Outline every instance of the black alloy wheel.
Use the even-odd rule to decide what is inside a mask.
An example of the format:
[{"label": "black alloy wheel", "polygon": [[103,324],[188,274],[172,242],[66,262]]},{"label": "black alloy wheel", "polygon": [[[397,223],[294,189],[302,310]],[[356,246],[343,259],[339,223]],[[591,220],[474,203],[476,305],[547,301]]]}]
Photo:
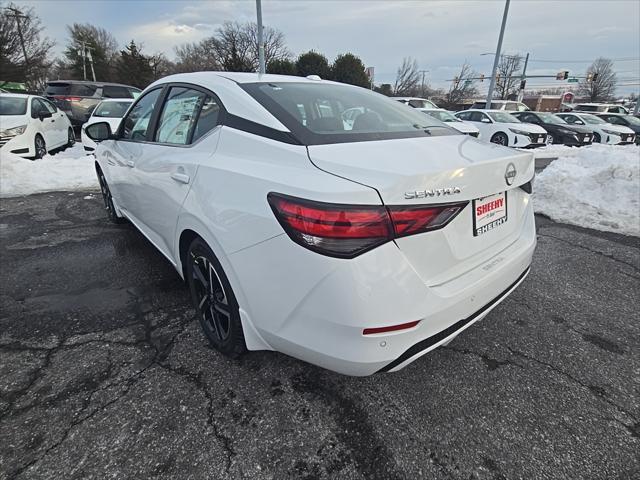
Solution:
[{"label": "black alloy wheel", "polygon": [[46,143],[45,142],[41,135],[37,134],[35,137],[34,143],[35,151],[35,157],[36,159],[40,159],[44,157],[47,153]]},{"label": "black alloy wheel", "polygon": [[241,322],[238,303],[227,278],[219,262],[207,244],[201,238],[196,238],[190,245],[185,259],[186,265],[186,275],[195,309],[202,328],[211,345],[225,355],[235,359],[247,351]]},{"label": "black alloy wheel", "polygon": [[501,132],[498,132],[492,136],[491,141],[490,139],[491,142],[499,145],[508,146],[508,139],[507,135]]},{"label": "black alloy wheel", "polygon": [[122,222],[125,220],[122,218],[117,216],[115,208],[111,194],[105,177],[101,170],[98,167],[97,171],[100,187],[107,215],[110,221],[117,224]]}]

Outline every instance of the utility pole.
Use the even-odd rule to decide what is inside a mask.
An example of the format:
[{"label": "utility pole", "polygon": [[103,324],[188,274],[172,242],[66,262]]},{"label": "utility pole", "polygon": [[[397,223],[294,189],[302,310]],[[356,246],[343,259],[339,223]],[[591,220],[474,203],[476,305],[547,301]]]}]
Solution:
[{"label": "utility pole", "polygon": [[91,51],[94,48],[92,47],[85,46],[85,49],[90,62],[91,70],[94,83],[96,81],[96,77],[94,67],[93,59]]},{"label": "utility pole", "polygon": [[526,71],[529,59],[529,53],[526,54],[526,55],[522,73],[521,78],[521,87],[518,94],[517,101],[521,103],[524,95],[524,89],[523,84],[526,80]]},{"label": "utility pole", "polygon": [[261,0],[256,0],[257,19],[258,35],[258,42],[259,64],[259,74],[265,74],[266,70],[265,63],[265,52],[263,40],[262,10],[261,5]]},{"label": "utility pole", "polygon": [[28,18],[21,11],[16,8],[12,7],[7,7],[6,10],[12,11],[12,15],[5,14],[15,19],[18,33],[21,44],[22,49],[25,62],[25,77],[27,76],[29,67],[29,62],[26,50],[24,38],[20,21],[20,18]]},{"label": "utility pole", "polygon": [[502,45],[506,23],[510,2],[510,0],[506,0],[500,32],[493,65],[492,74],[490,82],[489,88],[486,100],[486,109],[490,109],[492,100],[493,93],[495,86],[497,69],[501,53]]},{"label": "utility pole", "polygon": [[424,96],[425,96],[425,74],[429,72],[428,70],[420,70],[419,73],[421,73],[421,95]]},{"label": "utility pole", "polygon": [[83,78],[86,82],[87,79],[86,74],[86,58],[85,47],[85,43],[83,40],[81,43],[82,49],[81,47],[81,52],[83,63]]}]

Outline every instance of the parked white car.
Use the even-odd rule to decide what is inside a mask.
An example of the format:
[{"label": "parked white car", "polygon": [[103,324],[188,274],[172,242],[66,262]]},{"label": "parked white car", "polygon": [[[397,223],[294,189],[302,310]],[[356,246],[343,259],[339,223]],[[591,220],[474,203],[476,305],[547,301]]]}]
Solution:
[{"label": "parked white car", "polygon": [[583,126],[590,129],[593,133],[593,142],[597,143],[614,144],[630,144],[635,142],[635,132],[631,129],[622,125],[615,125],[607,122],[603,119],[593,114],[577,112],[569,113],[558,113],[557,116],[561,118],[569,124]]},{"label": "parked white car", "polygon": [[26,158],[41,158],[49,152],[64,146],[72,146],[75,142],[75,136],[70,122],[65,113],[59,110],[56,106],[46,99],[38,96],[22,94],[2,93],[0,97],[0,149]]},{"label": "parked white car", "polygon": [[439,108],[435,109],[421,108],[416,109],[424,113],[445,123],[449,126],[464,134],[479,138],[480,136],[480,130],[472,124],[459,119],[452,113],[444,109]]},{"label": "parked white car", "polygon": [[[492,100],[491,105],[492,110],[522,111],[529,111],[530,109],[527,105],[521,102],[509,100]],[[478,100],[473,103],[470,108],[473,109],[486,109],[486,101]]]},{"label": "parked white car", "polygon": [[626,108],[621,105],[604,103],[580,103],[573,106],[573,111],[578,112],[587,112],[610,113],[614,113],[629,114],[629,112]]},{"label": "parked white car", "polygon": [[532,148],[544,146],[547,142],[547,133],[545,129],[537,125],[520,122],[516,117],[504,110],[491,110],[471,109],[455,113],[455,116],[464,121],[470,122],[479,129],[483,139],[490,142],[510,147],[525,148]]},{"label": "parked white car", "polygon": [[112,131],[117,131],[123,117],[134,100],[127,98],[122,99],[104,99],[98,104],[87,121],[82,127],[81,132],[81,139],[85,152],[90,153],[94,153],[97,144],[86,135],[85,130],[88,126],[98,122],[108,122]]},{"label": "parked white car", "polygon": [[435,109],[439,107],[436,104],[430,100],[422,98],[416,97],[390,97],[392,99],[409,106],[416,108],[428,108]]},{"label": "parked white car", "polygon": [[[187,281],[200,323],[212,346],[233,358],[248,350],[275,350],[344,374],[360,375],[399,370],[428,351],[448,342],[493,309],[522,282],[528,272],[537,238],[530,195],[534,170],[533,154],[489,145],[455,132],[440,122],[367,89],[332,82],[289,76],[223,72],[175,74],[150,84],[129,110],[115,134],[107,122],[94,123],[85,132],[100,143],[95,152],[97,172],[110,219],[128,218],[167,258]],[[347,130],[341,113],[354,107],[363,109]]]}]

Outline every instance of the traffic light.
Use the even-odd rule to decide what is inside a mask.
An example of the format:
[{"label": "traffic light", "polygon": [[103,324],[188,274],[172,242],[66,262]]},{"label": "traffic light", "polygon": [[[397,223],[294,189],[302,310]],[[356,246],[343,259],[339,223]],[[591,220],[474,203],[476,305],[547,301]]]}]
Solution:
[{"label": "traffic light", "polygon": [[567,80],[569,76],[569,71],[562,71],[557,73],[556,78],[558,80]]},{"label": "traffic light", "polygon": [[526,85],[526,80],[522,80],[520,83],[520,90],[524,90]]},{"label": "traffic light", "polygon": [[599,73],[593,73],[592,75],[591,82],[595,82],[597,80],[598,74]]},{"label": "traffic light", "polygon": [[480,74],[480,82],[483,82],[484,80],[485,76],[484,74]]}]

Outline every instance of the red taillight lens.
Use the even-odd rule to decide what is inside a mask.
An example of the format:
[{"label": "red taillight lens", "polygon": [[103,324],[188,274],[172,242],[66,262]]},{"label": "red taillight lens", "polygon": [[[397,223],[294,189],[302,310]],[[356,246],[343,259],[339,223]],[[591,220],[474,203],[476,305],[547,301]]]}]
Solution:
[{"label": "red taillight lens", "polygon": [[407,322],[407,323],[383,327],[367,328],[363,330],[363,335],[369,335],[374,334],[385,333],[402,330],[409,329],[415,327],[421,321],[417,321]]},{"label": "red taillight lens", "polygon": [[391,206],[347,205],[317,202],[269,192],[268,201],[278,220],[291,239],[309,249],[327,255],[342,258],[352,258],[395,238],[433,230],[441,228],[453,219],[464,207],[468,202],[431,206]]},{"label": "red taillight lens", "polygon": [[434,230],[442,227],[449,222],[466,206],[467,202],[462,203],[432,206],[392,206],[388,208],[394,227],[396,236],[399,237]]},{"label": "red taillight lens", "polygon": [[81,101],[82,99],[81,97],[63,96],[54,96],[54,99],[59,100],[74,102],[75,101]]},{"label": "red taillight lens", "polygon": [[300,245],[323,254],[345,258],[350,258],[392,239],[393,229],[386,209],[382,206],[351,206],[316,202],[270,193],[268,200],[277,218],[289,236]]}]

